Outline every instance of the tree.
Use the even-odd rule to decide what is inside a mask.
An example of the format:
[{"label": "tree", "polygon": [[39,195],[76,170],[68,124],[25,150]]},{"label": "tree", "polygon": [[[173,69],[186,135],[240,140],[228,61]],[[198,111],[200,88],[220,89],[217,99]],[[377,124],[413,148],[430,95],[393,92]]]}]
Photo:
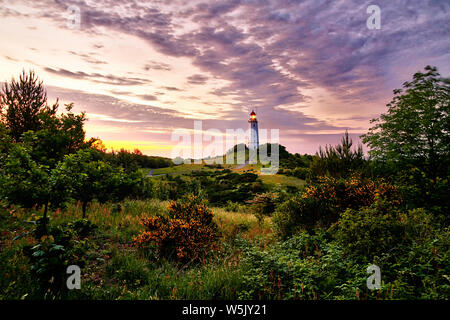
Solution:
[{"label": "tree", "polygon": [[[76,152],[80,149],[89,146],[94,140],[85,141],[84,122],[87,120],[84,112],[78,115],[71,112],[73,104],[65,104],[66,112],[59,116],[48,110],[41,111],[39,118],[43,127],[35,131],[29,131],[23,134],[23,141],[32,147],[32,157],[36,162],[47,165],[51,168],[55,168],[58,162],[63,160],[64,155]],[[56,111],[58,107],[57,103],[54,108]]]},{"label": "tree", "polygon": [[417,167],[425,171],[429,177],[433,179],[444,171],[447,175],[450,146],[450,120],[449,116],[450,106],[450,79],[441,78],[436,67],[426,66],[424,72],[415,73],[411,82],[405,82],[402,89],[394,89],[394,99],[387,105],[389,109],[386,113],[371,121],[374,125],[367,134],[362,135],[363,140],[370,148],[369,154],[373,159],[383,163],[393,163],[397,168],[409,164]]},{"label": "tree", "polygon": [[47,103],[47,96],[44,88],[42,84],[38,79],[33,71],[27,73],[23,71],[18,80],[12,79],[10,83],[5,83],[0,94],[0,113],[3,121],[10,132],[11,136],[16,143],[22,141],[22,134],[30,130],[36,131],[43,126],[39,117],[40,113],[44,111],[56,115],[57,103],[50,108]]},{"label": "tree", "polygon": [[10,145],[7,155],[0,158],[0,199],[6,200],[9,204],[19,204],[27,208],[31,208],[35,206],[39,208],[44,206],[44,214],[43,221],[44,231],[46,234],[47,228],[47,214],[49,205],[56,207],[67,200],[67,191],[56,184],[53,173],[47,166],[36,163],[31,157],[29,147],[23,144],[19,143]]},{"label": "tree", "polygon": [[346,131],[341,140],[341,143],[335,146],[327,145],[324,150],[321,146],[316,156],[311,165],[311,170],[316,176],[325,175],[330,175],[334,177],[345,177],[350,175],[353,171],[362,169],[365,165],[363,149],[360,143],[356,149],[352,149],[353,142]]},{"label": "tree", "polygon": [[133,153],[128,151],[123,148],[120,151],[114,154],[114,161],[115,165],[124,168],[125,172],[130,173],[136,171],[139,167],[138,162],[139,154]]},{"label": "tree", "polygon": [[72,198],[81,202],[82,206],[83,218],[87,217],[86,216],[87,205],[96,198],[101,203],[111,200],[120,201],[132,192],[134,189],[132,184],[133,180],[127,177],[122,168],[113,168],[110,164],[100,161],[93,161],[93,155],[91,150],[79,150],[78,152],[65,156],[64,161],[60,162],[55,170],[57,185],[68,190]]}]

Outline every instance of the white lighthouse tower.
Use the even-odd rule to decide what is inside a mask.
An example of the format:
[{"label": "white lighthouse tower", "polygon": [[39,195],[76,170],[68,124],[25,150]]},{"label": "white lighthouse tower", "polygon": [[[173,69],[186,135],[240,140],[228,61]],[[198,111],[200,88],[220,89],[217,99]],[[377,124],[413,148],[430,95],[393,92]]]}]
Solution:
[{"label": "white lighthouse tower", "polygon": [[255,150],[258,148],[259,144],[258,124],[257,117],[256,119],[256,114],[252,109],[252,111],[249,116],[249,120],[248,121],[250,125],[250,138],[249,147],[248,145],[249,150]]}]

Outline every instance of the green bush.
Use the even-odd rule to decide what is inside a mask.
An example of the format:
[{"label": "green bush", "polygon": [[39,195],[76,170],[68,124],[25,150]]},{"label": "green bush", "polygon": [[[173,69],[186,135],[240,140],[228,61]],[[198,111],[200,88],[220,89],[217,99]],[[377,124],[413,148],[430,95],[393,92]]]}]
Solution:
[{"label": "green bush", "polygon": [[265,192],[267,193],[258,194],[251,200],[247,202],[251,205],[251,210],[256,217],[258,221],[259,226],[261,227],[263,223],[264,217],[272,215],[275,210],[278,200],[278,193]]},{"label": "green bush", "polygon": [[240,204],[232,201],[230,200],[228,200],[225,207],[226,210],[232,212],[238,212],[242,211],[243,207],[244,206]]},{"label": "green bush", "polygon": [[371,207],[365,207],[358,210],[351,209],[347,209],[341,216],[335,227],[335,236],[338,241],[343,247],[346,254],[352,255],[365,261],[372,261],[374,257],[394,249],[398,246],[404,244],[405,237],[403,225],[398,217],[400,213],[394,208],[389,208],[393,211],[382,209],[380,203],[377,203]]},{"label": "green bush", "polygon": [[280,174],[284,174],[283,173],[287,175],[293,176],[300,179],[305,180],[309,179],[311,176],[311,169],[307,168],[299,167],[297,167],[291,170],[286,170],[282,172],[279,172]]},{"label": "green bush", "polygon": [[425,172],[416,167],[408,167],[397,174],[393,176],[407,205],[410,208],[417,208],[427,204],[428,210],[436,216],[441,216],[442,221],[449,226],[448,213],[450,209],[449,177],[437,177],[433,179],[428,177]]},{"label": "green bush", "polygon": [[[326,232],[317,230],[314,236],[303,231],[284,241],[279,241],[263,248],[246,242],[240,243],[243,254],[243,290],[238,294],[241,299],[410,299],[448,299],[450,292],[449,274],[450,270],[450,232],[448,228],[440,230],[431,228],[430,215],[421,210],[416,210],[404,215],[398,214],[399,223],[403,228],[402,237],[393,236],[401,240],[400,244],[395,243],[390,233],[399,226],[389,218],[384,217],[380,220],[389,231],[378,235],[371,235],[373,241],[380,243],[384,239],[388,239],[389,246],[383,244],[382,249],[374,248],[377,255],[368,253],[366,257],[367,250],[360,250],[352,243],[350,235],[346,242],[333,240],[333,230]],[[381,271],[381,288],[377,290],[368,290],[367,285],[368,274],[367,267],[372,264],[379,266]],[[361,245],[366,248],[368,244],[360,241]],[[361,229],[369,227],[361,224]],[[364,230],[360,230],[360,234],[365,234]],[[345,233],[344,228],[340,232]]]},{"label": "green bush", "polygon": [[272,219],[277,234],[284,238],[288,237],[295,234],[301,230],[311,230],[322,221],[327,220],[335,221],[338,215],[337,211],[333,207],[328,200],[321,200],[313,197],[303,198],[301,195],[297,195],[281,204],[277,209]]},{"label": "green bush", "polygon": [[[356,289],[363,290],[365,283],[365,266],[356,264],[350,260],[343,260],[341,249],[333,243],[327,242],[326,235],[322,234],[312,236],[307,233],[303,232],[285,241],[276,243],[264,251],[255,246],[248,245],[243,249],[244,255],[244,267],[246,271],[243,277],[243,289],[239,297],[243,299],[308,299],[332,299],[338,297],[354,298]],[[350,294],[347,287],[355,288]]]},{"label": "green bush", "polygon": [[413,241],[422,241],[432,235],[434,231],[431,220],[431,216],[422,209],[417,209],[404,213],[397,209],[387,202],[379,200],[370,207],[364,207],[358,210],[349,209],[344,212],[337,223],[332,228],[334,235],[338,242],[344,249],[344,253],[361,259],[364,261],[371,261],[376,257],[388,254],[392,255],[411,245]]},{"label": "green bush", "polygon": [[449,272],[450,252],[449,230],[444,228],[440,229],[433,221],[433,215],[420,208],[403,212],[395,208],[387,202],[379,201],[370,207],[365,207],[358,210],[347,210],[342,216],[334,227],[330,229],[333,233],[345,257],[361,264],[374,263],[381,268],[383,280],[386,288],[388,283],[395,292],[396,297],[404,299],[437,299],[449,296],[450,290]]},{"label": "green bush", "polygon": [[37,280],[36,286],[38,296],[35,298],[46,299],[57,299],[66,297],[68,290],[65,282],[67,277],[66,270],[69,265],[77,265],[81,267],[85,264],[83,258],[85,251],[84,241],[75,241],[76,231],[71,228],[75,225],[69,224],[67,225],[55,226],[49,229],[48,235],[42,233],[41,223],[39,223],[33,233],[38,243],[33,246],[23,246],[23,252],[24,256],[28,257],[31,265],[30,271],[33,278]]}]

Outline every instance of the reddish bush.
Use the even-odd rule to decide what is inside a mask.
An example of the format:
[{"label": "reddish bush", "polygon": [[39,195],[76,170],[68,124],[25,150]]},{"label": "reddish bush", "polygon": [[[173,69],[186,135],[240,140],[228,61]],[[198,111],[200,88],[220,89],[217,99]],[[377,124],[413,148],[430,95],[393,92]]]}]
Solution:
[{"label": "reddish bush", "polygon": [[219,236],[216,224],[213,221],[213,213],[202,200],[195,196],[190,196],[185,199],[178,201],[173,201],[168,205],[169,213],[168,217],[162,216],[156,216],[141,218],[141,224],[146,228],[139,236],[134,239],[135,245],[141,248],[148,247],[148,245],[155,245],[160,255],[169,258],[174,258],[179,261],[197,261],[202,259],[212,250],[216,249],[216,241]]}]

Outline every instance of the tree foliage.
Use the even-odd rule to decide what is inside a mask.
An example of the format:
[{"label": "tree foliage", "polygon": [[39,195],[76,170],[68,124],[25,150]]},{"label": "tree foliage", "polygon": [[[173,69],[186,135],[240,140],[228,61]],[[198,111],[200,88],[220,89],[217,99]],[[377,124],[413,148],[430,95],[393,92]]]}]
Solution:
[{"label": "tree foliage", "polygon": [[398,167],[408,164],[416,166],[427,171],[428,175],[433,178],[437,176],[448,169],[450,146],[450,120],[449,116],[450,106],[450,80],[442,78],[435,67],[427,66],[424,72],[415,73],[412,81],[403,83],[403,89],[394,90],[394,97],[388,105],[388,112],[371,121],[376,124],[363,136],[363,142],[368,144],[370,148],[369,153],[373,159],[388,163],[393,163]]},{"label": "tree foliage", "polygon": [[93,161],[91,150],[79,150],[78,152],[65,156],[64,160],[60,162],[55,170],[56,182],[61,188],[66,188],[69,192],[71,197],[82,203],[83,219],[86,215],[87,205],[95,199],[101,202],[105,202],[109,200],[121,200],[127,196],[132,190],[133,183],[125,174],[122,168],[113,168],[110,164],[100,161]]},{"label": "tree foliage", "polygon": [[324,150],[321,146],[317,155],[317,157],[313,161],[311,165],[312,173],[317,176],[329,175],[335,177],[345,177],[363,168],[365,164],[363,149],[361,144],[358,145],[356,149],[352,148],[353,142],[346,131],[341,140],[341,143],[335,146],[327,145]]},{"label": "tree foliage", "polygon": [[43,124],[39,116],[43,111],[55,116],[57,108],[57,102],[50,108],[47,103],[47,95],[42,83],[37,77],[33,71],[26,73],[24,70],[17,80],[13,78],[10,83],[5,83],[0,94],[0,111],[3,121],[10,132],[11,136],[15,142],[22,141],[22,134],[30,130],[36,131],[42,128]]},{"label": "tree foliage", "polygon": [[27,208],[35,207],[39,208],[44,206],[44,228],[46,231],[47,215],[48,206],[59,207],[67,200],[68,194],[66,188],[57,184],[55,177],[55,172],[48,167],[33,160],[31,155],[30,148],[23,144],[12,144],[9,148],[7,155],[3,155],[0,159],[0,198],[11,204],[19,204]]},{"label": "tree foliage", "polygon": [[[32,155],[34,160],[40,163],[45,164],[52,168],[56,167],[57,163],[63,160],[64,155],[70,154],[87,147],[92,143],[92,140],[85,142],[85,138],[84,123],[86,119],[85,113],[75,114],[72,112],[73,104],[66,104],[66,112],[58,116],[48,111],[44,111],[38,116],[43,126],[39,130],[33,131],[29,131],[23,134],[23,141],[32,147]],[[58,105],[55,108],[57,111]]]}]

